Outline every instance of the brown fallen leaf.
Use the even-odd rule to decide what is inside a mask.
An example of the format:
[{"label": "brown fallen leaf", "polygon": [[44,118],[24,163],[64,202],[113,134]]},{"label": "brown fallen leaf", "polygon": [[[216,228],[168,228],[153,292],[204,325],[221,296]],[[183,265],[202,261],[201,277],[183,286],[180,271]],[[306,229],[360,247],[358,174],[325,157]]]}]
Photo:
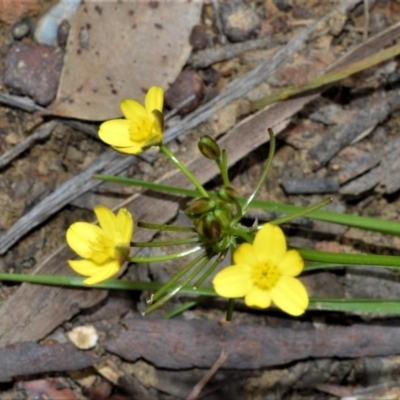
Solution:
[{"label": "brown fallen leaf", "polygon": [[366,356],[386,356],[400,353],[400,331],[399,327],[357,325],[321,330],[296,330],[285,328],[273,328],[261,326],[238,326],[226,324],[222,325],[215,321],[201,320],[184,321],[132,318],[122,320],[126,330],[106,342],[106,350],[111,352],[129,361],[135,361],[141,357],[160,368],[180,369],[197,367],[202,368],[210,368],[223,349],[229,355],[222,368],[231,369],[251,369],[286,364],[293,361],[313,357],[333,357],[354,358]]},{"label": "brown fallen leaf", "polygon": [[67,50],[56,100],[45,113],[67,117],[92,120],[104,120],[121,116],[119,102],[124,98],[142,99],[144,93],[150,86],[157,85],[166,89],[176,78],[189,57],[191,50],[189,38],[192,27],[199,22],[202,3],[200,0],[188,1],[148,1],[116,0],[101,2],[90,0],[80,5],[72,22],[67,44]]},{"label": "brown fallen leaf", "polygon": [[69,370],[79,370],[94,365],[102,360],[85,352],[78,351],[71,343],[62,344],[42,345],[32,342],[25,343],[20,343],[0,349],[0,382],[6,382],[11,381],[13,377],[32,374],[36,374]]}]

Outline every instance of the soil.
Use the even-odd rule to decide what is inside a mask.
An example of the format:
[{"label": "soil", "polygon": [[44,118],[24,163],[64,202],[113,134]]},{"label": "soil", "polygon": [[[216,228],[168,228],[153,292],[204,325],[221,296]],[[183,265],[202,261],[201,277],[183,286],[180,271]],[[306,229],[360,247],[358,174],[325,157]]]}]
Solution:
[{"label": "soil", "polygon": [[[333,199],[327,210],[399,221],[400,187],[396,187],[396,155],[390,156],[399,137],[400,115],[395,106],[383,119],[335,153],[327,163],[316,169],[312,149],[356,118],[360,110],[375,111],[380,93],[397,93],[400,78],[397,57],[332,85],[292,116],[277,138],[277,148],[272,168],[257,197],[266,200],[304,206],[315,204],[328,196]],[[107,345],[126,329],[128,318],[140,318],[150,292],[110,291],[86,307],[76,303],[76,310],[45,337],[25,339],[40,344],[69,343],[68,332],[80,325],[93,325],[99,337],[96,348],[86,353],[98,359],[87,367],[53,370],[39,369],[28,374],[17,374],[0,384],[0,399],[50,398],[55,399],[184,399],[211,367],[167,368],[145,359],[130,361],[108,350]],[[361,355],[356,357],[318,356],[268,366],[225,369],[222,363],[196,399],[334,399],[349,396],[359,399],[398,398],[399,350],[389,354]],[[348,14],[338,32],[329,30],[320,34],[294,55],[292,63],[252,91],[219,110],[211,118],[167,144],[183,163],[188,164],[198,156],[197,141],[205,133],[218,140],[250,115],[251,102],[283,87],[304,83],[355,46],[369,38],[400,21],[398,2],[379,0],[371,3],[368,14],[361,2]],[[34,143],[1,170],[0,191],[0,239],[14,224],[64,183],[84,170],[109,148],[96,138],[59,121],[49,137]],[[240,27],[240,43],[270,35],[274,41],[272,48],[251,50],[199,70],[202,81],[202,104],[206,103],[280,48],[312,22],[322,17],[337,6],[337,2],[313,1],[250,0],[221,10],[227,13],[221,21],[234,24],[231,15],[246,10],[250,22]],[[65,231],[75,221],[93,221],[93,205],[100,203],[115,207],[140,190],[132,187],[106,183],[77,197],[19,239],[0,259],[0,272],[31,273],[48,257],[65,245]],[[400,255],[400,240],[396,237],[302,218],[284,226],[290,245],[326,251]],[[357,324],[398,327],[397,315],[386,316],[313,311],[295,320],[273,309],[263,311],[251,310],[238,301],[231,326],[288,328],[294,332],[312,330],[320,331]],[[394,272],[377,274],[370,270],[341,269],[305,274],[303,280],[312,297],[355,297],[400,298],[399,275]],[[55,117],[41,115],[4,104],[0,106],[0,157],[28,138],[35,129]],[[231,185],[243,196],[249,195],[259,179],[268,155],[269,144],[265,143],[243,155],[230,169]],[[121,174],[150,182],[168,176],[174,167],[159,151],[151,150],[152,163],[141,157]],[[123,278],[165,282],[188,261],[178,261],[127,268]],[[215,1],[204,1],[199,34],[206,34],[208,47],[218,47],[233,40],[224,36],[215,13]],[[176,317],[177,321],[224,321],[227,303],[208,299]],[[6,57],[13,42],[10,23],[0,26],[0,73],[4,74]],[[0,287],[0,308],[5,306],[20,289],[20,283],[1,282]],[[157,321],[188,298],[179,294],[169,303],[146,318]],[[342,177],[355,167],[354,161],[377,156],[376,163],[348,179]],[[251,210],[245,223],[264,222],[277,216],[270,212]],[[187,224],[188,220],[183,211],[189,202],[179,198],[179,210],[170,218],[172,223]],[[34,24],[48,9],[52,2],[38,2],[40,13],[29,18]],[[370,185],[363,180],[375,168],[379,168],[379,179]],[[206,181],[206,189],[215,190],[221,186],[221,178]],[[156,241],[177,238],[171,232],[162,232],[155,236]],[[141,253],[147,255],[166,254],[169,250],[155,248]],[[359,182],[360,190],[345,191],[350,182]],[[173,116],[167,123],[169,127],[186,116]],[[248,138],[242,137],[235,145],[243,149]],[[302,180],[301,188],[293,189],[292,183]],[[23,42],[33,43],[32,37],[24,37]],[[3,85],[1,93],[10,93]],[[142,212],[151,221],[150,212]],[[193,349],[202,357],[201,349]],[[393,156],[393,163],[384,162]],[[173,247],[177,252],[185,247]],[[40,310],[30,310],[33,316]]]}]

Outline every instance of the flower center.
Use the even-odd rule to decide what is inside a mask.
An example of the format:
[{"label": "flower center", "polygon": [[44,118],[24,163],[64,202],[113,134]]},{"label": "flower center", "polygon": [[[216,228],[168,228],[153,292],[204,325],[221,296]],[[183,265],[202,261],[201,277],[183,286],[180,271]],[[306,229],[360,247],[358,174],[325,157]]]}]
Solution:
[{"label": "flower center", "polygon": [[154,117],[150,114],[147,116],[139,116],[134,120],[129,121],[129,136],[132,141],[137,142],[145,142],[149,140],[154,122]]},{"label": "flower center", "polygon": [[280,273],[278,269],[274,264],[266,263],[261,263],[254,267],[252,276],[254,284],[263,290],[269,290],[273,288],[276,284],[280,277]]}]

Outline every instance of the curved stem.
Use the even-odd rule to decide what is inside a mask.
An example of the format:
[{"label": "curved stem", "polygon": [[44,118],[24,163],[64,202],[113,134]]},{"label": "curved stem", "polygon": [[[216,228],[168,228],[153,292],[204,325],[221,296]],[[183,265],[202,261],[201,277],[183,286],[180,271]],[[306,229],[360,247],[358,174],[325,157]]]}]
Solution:
[{"label": "curved stem", "polygon": [[259,179],[255,188],[250,196],[249,196],[244,205],[243,208],[244,213],[246,213],[247,209],[261,187],[261,186],[264,182],[269,171],[272,165],[273,157],[274,157],[276,144],[275,137],[273,131],[269,127],[268,132],[270,139],[270,145],[268,157],[263,171]]},{"label": "curved stem", "polygon": [[185,167],[165,145],[161,143],[159,146],[160,148],[164,153],[181,171],[196,187],[204,197],[209,197],[208,193],[194,175]]},{"label": "curved stem", "polygon": [[231,231],[234,235],[238,236],[245,240],[247,242],[251,244],[253,243],[254,237],[250,234],[245,231],[239,227],[236,227],[231,230]]},{"label": "curved stem", "polygon": [[202,247],[201,246],[197,246],[193,248],[192,249],[181,252],[163,256],[145,257],[129,257],[126,261],[137,263],[158,262],[171,260],[186,256],[195,252],[199,251]]}]

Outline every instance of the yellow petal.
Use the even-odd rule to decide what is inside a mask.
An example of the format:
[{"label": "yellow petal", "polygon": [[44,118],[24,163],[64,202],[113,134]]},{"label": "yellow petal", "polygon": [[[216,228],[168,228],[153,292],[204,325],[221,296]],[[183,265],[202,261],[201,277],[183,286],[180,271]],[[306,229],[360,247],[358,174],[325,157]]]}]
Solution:
[{"label": "yellow petal", "polygon": [[285,312],[289,314],[294,316],[298,316],[304,313],[308,305],[309,301],[308,294],[304,286],[298,279],[291,277],[287,277],[283,276],[277,283],[275,287],[271,291],[271,295],[273,303],[279,308]]},{"label": "yellow petal", "polygon": [[119,229],[116,216],[114,214],[110,209],[106,207],[101,205],[94,206],[94,211],[99,222],[100,226],[106,234],[112,238],[116,244],[120,243],[119,238]]},{"label": "yellow petal", "polygon": [[118,212],[116,217],[117,221],[117,224],[119,229],[120,243],[129,243],[132,239],[134,229],[133,226],[133,220],[132,216],[126,208],[121,208]]},{"label": "yellow petal", "polygon": [[93,247],[92,245],[98,241],[98,237],[102,235],[102,231],[101,228],[93,224],[88,223],[84,222],[78,222],[71,225],[68,229],[66,235],[66,239],[68,244],[74,252],[76,252],[80,257],[85,258],[91,258],[93,251]]},{"label": "yellow petal", "polygon": [[101,140],[106,143],[110,145],[115,146],[127,147],[133,145],[130,136],[130,123],[128,120],[120,119],[113,119],[105,122],[101,124],[98,133]]},{"label": "yellow petal", "polygon": [[115,246],[110,236],[107,235],[99,226],[83,222],[78,222],[71,225],[67,231],[66,237],[68,245],[80,256],[83,258],[89,259],[98,264],[101,264],[111,258],[115,258],[114,246]]},{"label": "yellow petal", "polygon": [[299,253],[295,250],[289,250],[282,259],[277,265],[277,266],[280,271],[282,275],[287,276],[295,277],[301,273],[304,267],[304,262]]},{"label": "yellow petal", "polygon": [[258,261],[254,253],[254,250],[252,245],[248,243],[243,243],[235,250],[233,258],[235,264],[241,264],[249,266],[253,266],[257,265]]},{"label": "yellow petal", "polygon": [[68,263],[71,268],[72,269],[77,273],[84,276],[90,276],[97,275],[100,271],[101,273],[102,266],[101,264],[97,264],[89,260],[84,259],[86,260],[68,260]]},{"label": "yellow petal", "polygon": [[251,268],[244,265],[235,265],[226,268],[217,273],[212,282],[215,290],[217,294],[223,297],[231,298],[242,297],[249,293],[253,286],[251,275]]},{"label": "yellow petal", "polygon": [[157,110],[161,112],[163,111],[164,93],[163,89],[159,87],[155,86],[154,86],[149,89],[149,90],[146,95],[145,100],[145,107],[147,111],[152,112],[153,110]]},{"label": "yellow petal", "polygon": [[121,110],[124,116],[127,120],[133,120],[145,118],[148,114],[146,110],[141,104],[134,100],[130,99],[123,99],[120,104]]},{"label": "yellow petal", "polygon": [[131,142],[131,146],[127,147],[112,147],[118,152],[124,154],[132,154],[134,155],[141,154],[144,150],[143,146],[140,144],[136,144],[133,142]]},{"label": "yellow petal", "polygon": [[96,274],[84,280],[83,283],[87,285],[94,285],[105,281],[111,278],[112,277],[119,271],[120,267],[117,261],[113,261],[108,263],[101,267],[98,274]]},{"label": "yellow petal", "polygon": [[254,251],[257,257],[260,262],[270,262],[277,265],[286,253],[286,240],[283,231],[277,226],[270,224],[265,224],[261,229],[256,235],[253,243]]},{"label": "yellow petal", "polygon": [[255,285],[252,290],[245,297],[245,304],[250,307],[266,308],[270,306],[271,304],[271,296],[270,291],[263,290],[259,288]]}]

